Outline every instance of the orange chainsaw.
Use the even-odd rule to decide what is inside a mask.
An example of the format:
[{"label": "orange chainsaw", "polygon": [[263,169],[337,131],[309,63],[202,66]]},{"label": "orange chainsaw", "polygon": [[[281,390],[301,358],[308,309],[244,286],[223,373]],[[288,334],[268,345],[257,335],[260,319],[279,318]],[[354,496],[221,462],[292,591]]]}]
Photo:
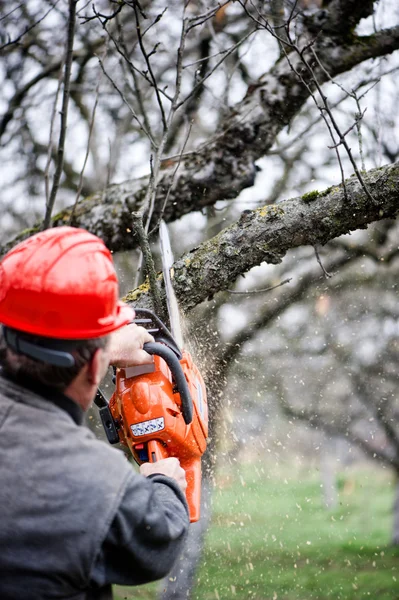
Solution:
[{"label": "orange chainsaw", "polygon": [[153,336],[155,341],[144,345],[144,350],[154,356],[154,364],[116,369],[116,389],[108,404],[100,389],[97,394],[96,401],[109,443],[121,443],[128,447],[137,463],[152,462],[171,456],[177,457],[186,473],[187,485],[186,495],[192,523],[199,520],[200,513],[201,475],[201,457],[205,450],[208,431],[208,409],[205,385],[198,369],[187,351],[181,351],[174,338],[181,338],[177,306],[170,280],[168,263],[173,262],[166,227],[162,225],[161,244],[164,267],[164,275],[168,306],[173,336],[160,319],[147,309],[136,309],[135,323],[145,326]]}]

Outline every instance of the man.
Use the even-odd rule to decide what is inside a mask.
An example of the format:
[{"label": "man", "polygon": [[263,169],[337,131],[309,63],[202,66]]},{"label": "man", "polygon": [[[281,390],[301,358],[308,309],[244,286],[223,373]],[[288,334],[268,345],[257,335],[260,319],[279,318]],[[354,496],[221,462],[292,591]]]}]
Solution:
[{"label": "man", "polygon": [[110,253],[100,239],[81,229],[62,227],[40,233],[21,243],[8,253],[0,264],[0,321],[3,325],[0,344],[0,600],[89,599],[112,597],[111,584],[138,585],[166,576],[179,553],[188,528],[188,511],[184,493],[186,486],[185,474],[177,459],[171,458],[140,467],[141,475],[135,472],[122,452],[97,439],[82,423],[83,416],[92,403],[98,386],[109,365],[134,365],[151,362],[152,358],[143,350],[143,344],[153,339],[143,328],[131,323],[135,311],[118,300],[118,282]]}]

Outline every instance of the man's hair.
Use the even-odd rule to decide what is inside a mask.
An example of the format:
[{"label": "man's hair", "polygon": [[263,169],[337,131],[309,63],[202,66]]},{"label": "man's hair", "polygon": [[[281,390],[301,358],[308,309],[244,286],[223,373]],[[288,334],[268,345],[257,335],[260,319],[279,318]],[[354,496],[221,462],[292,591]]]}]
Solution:
[{"label": "man's hair", "polygon": [[[62,367],[49,364],[16,352],[8,347],[5,341],[2,328],[0,326],[0,364],[3,368],[5,372],[22,379],[26,376],[40,383],[54,388],[62,392],[66,389],[79,373],[83,366],[89,362],[97,349],[106,348],[109,338],[108,336],[93,339],[79,340],[75,348],[69,352],[74,357],[75,363],[72,367]],[[23,339],[34,344],[38,337],[23,332]]]}]

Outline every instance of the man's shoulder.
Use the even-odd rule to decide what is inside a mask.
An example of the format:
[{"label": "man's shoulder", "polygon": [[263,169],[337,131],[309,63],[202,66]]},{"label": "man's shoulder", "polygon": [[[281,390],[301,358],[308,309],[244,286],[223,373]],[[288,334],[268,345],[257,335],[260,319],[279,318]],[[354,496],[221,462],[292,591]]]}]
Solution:
[{"label": "man's shoulder", "polygon": [[5,448],[14,446],[14,452],[18,457],[19,464],[29,465],[29,469],[36,468],[45,476],[51,477],[57,473],[70,481],[87,480],[93,485],[103,485],[107,481],[114,487],[123,486],[123,482],[132,472],[132,468],[122,451],[110,446],[107,442],[97,439],[93,432],[85,426],[77,425],[69,414],[49,400],[41,397],[10,382],[2,380],[0,388],[0,419],[1,447]]}]

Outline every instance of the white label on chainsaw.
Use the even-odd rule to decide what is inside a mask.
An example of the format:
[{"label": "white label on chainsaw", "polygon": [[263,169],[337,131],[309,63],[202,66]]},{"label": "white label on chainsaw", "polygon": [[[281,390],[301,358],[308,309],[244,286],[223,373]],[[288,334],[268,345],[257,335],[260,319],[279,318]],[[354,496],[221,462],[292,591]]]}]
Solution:
[{"label": "white label on chainsaw", "polygon": [[204,418],[204,411],[203,394],[202,387],[200,382],[197,378],[196,385],[197,391],[198,405],[198,409],[203,420]]},{"label": "white label on chainsaw", "polygon": [[131,425],[131,429],[134,436],[140,436],[153,433],[164,429],[164,417],[154,419],[150,420],[133,425]]}]

